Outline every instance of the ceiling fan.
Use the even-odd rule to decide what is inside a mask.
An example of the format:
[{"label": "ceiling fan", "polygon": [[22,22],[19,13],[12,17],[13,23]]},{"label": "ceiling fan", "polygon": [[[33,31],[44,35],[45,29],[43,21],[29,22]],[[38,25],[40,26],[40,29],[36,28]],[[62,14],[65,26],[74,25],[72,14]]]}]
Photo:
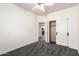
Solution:
[{"label": "ceiling fan", "polygon": [[34,10],[39,10],[45,12],[45,6],[53,6],[55,4],[53,3],[35,3],[33,8],[31,9]]}]

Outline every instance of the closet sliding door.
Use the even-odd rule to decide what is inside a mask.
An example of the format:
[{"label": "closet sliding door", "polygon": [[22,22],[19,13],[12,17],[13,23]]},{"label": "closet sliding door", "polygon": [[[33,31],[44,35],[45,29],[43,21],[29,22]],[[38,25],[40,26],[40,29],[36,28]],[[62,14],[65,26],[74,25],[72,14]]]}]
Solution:
[{"label": "closet sliding door", "polygon": [[56,34],[57,32],[56,39],[56,44],[58,44],[64,46],[68,46],[68,40],[67,31],[68,33],[67,29],[68,31],[67,25],[68,27],[67,22],[67,20],[62,20],[64,19],[60,20],[57,20],[56,23]]}]

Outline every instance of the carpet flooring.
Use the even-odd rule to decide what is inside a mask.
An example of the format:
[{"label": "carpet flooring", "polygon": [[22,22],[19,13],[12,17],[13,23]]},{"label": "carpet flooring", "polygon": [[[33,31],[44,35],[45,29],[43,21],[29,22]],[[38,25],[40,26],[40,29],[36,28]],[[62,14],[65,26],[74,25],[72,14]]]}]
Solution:
[{"label": "carpet flooring", "polygon": [[72,49],[68,47],[63,46],[51,43],[46,43],[43,41],[39,41],[34,43],[33,43],[23,47],[17,49],[6,53],[1,55],[2,56],[78,56],[79,55],[77,50],[73,49]]}]

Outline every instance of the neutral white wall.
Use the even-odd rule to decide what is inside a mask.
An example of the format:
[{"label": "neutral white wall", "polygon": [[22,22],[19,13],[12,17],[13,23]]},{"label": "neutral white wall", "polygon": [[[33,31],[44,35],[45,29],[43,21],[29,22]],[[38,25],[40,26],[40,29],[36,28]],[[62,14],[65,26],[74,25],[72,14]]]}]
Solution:
[{"label": "neutral white wall", "polygon": [[47,22],[47,16],[38,16],[38,22]]},{"label": "neutral white wall", "polygon": [[[48,22],[54,20],[58,21],[61,20],[65,20],[69,19],[69,24],[68,28],[70,28],[68,30],[70,35],[69,35],[68,39],[69,38],[68,44],[69,42],[69,47],[76,49],[78,49],[78,34],[77,36],[78,31],[77,26],[78,26],[77,21],[77,6],[74,7],[62,10],[57,12],[51,13],[47,15],[48,18]],[[60,40],[57,40],[57,42],[60,42]],[[58,29],[57,27],[56,31]],[[61,25],[63,25],[62,23]],[[57,24],[56,23],[56,25],[57,25]],[[62,29],[63,29],[63,28],[62,27]]]},{"label": "neutral white wall", "polygon": [[26,45],[37,41],[38,41],[37,37],[38,38],[37,34],[38,36],[37,31],[37,25],[38,27],[37,20],[37,16],[32,13],[25,10],[26,9],[20,8],[20,7],[13,4],[5,3],[4,4],[0,4],[0,54],[3,54],[4,53],[12,50]]},{"label": "neutral white wall", "polygon": [[79,51],[79,5],[78,3],[77,11],[77,15],[78,19],[77,18],[77,23],[78,27],[77,25],[78,30],[77,28],[78,34],[77,32],[78,38],[78,53]]}]

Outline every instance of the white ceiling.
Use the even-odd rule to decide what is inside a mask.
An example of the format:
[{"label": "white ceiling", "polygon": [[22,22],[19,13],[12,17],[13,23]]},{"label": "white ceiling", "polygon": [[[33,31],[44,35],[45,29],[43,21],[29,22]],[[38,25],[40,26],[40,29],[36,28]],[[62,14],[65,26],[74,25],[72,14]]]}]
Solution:
[{"label": "white ceiling", "polygon": [[33,3],[16,3],[16,5],[17,5],[24,8],[29,11],[34,13],[35,14],[40,16],[44,16],[52,12],[58,11],[61,10],[72,7],[77,5],[77,3],[55,3],[55,5],[53,6],[45,6],[45,12],[37,11],[33,11],[32,9],[34,5]]}]

